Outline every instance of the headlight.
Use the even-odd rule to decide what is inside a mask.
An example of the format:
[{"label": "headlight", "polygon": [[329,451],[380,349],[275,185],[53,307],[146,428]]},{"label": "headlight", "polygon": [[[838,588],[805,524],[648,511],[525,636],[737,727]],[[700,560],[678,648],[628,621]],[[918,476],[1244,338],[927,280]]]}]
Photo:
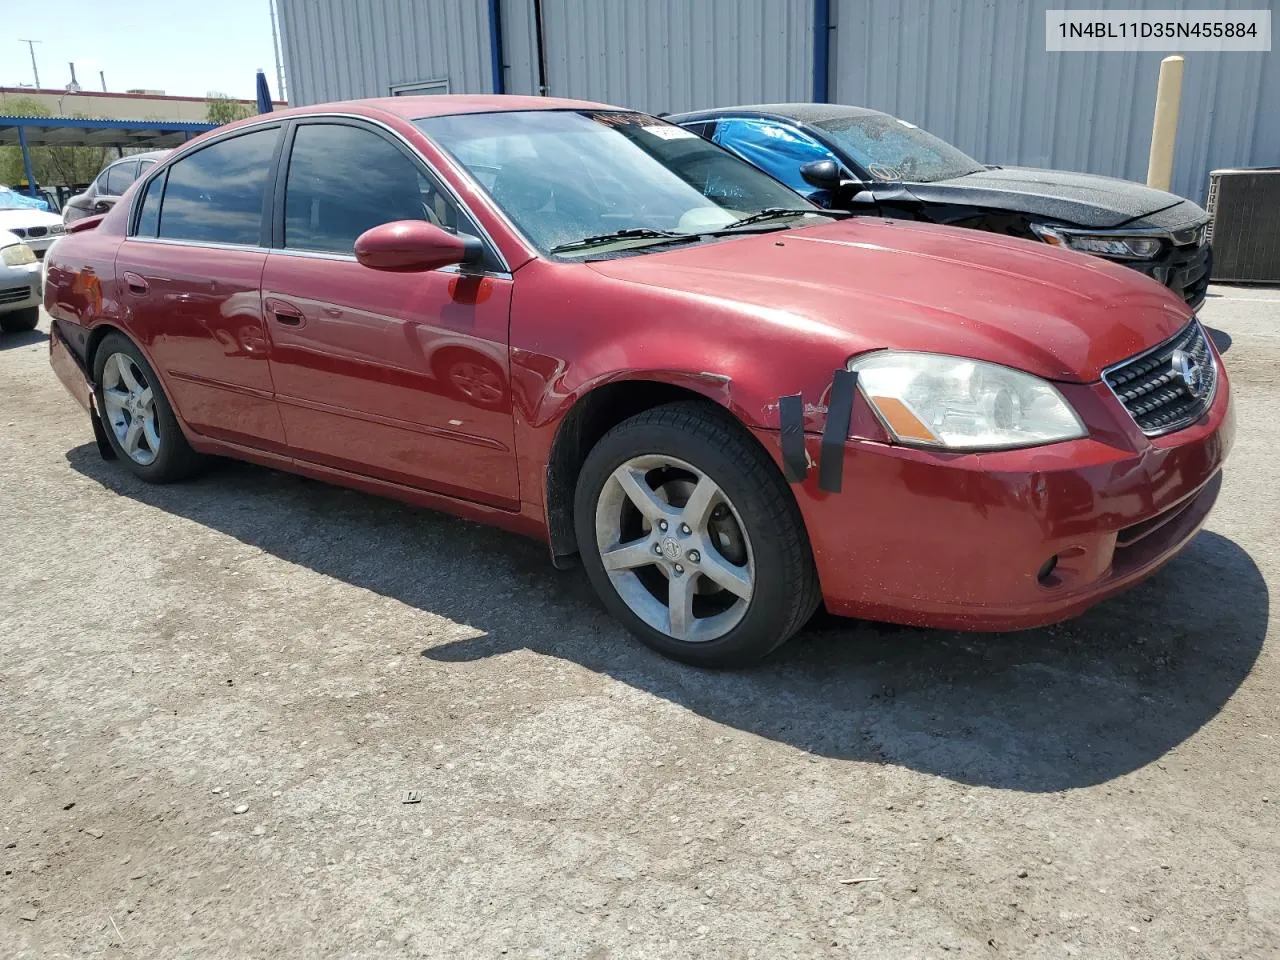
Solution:
[{"label": "headlight", "polygon": [[7,246],[0,250],[0,258],[6,266],[21,266],[36,262],[36,256],[30,247],[24,243],[18,243]]},{"label": "headlight", "polygon": [[1078,234],[1047,226],[1033,223],[1030,228],[1041,239],[1047,243],[1089,254],[1134,259],[1149,259],[1159,254],[1162,244],[1161,239],[1144,236],[1126,236],[1103,234]]},{"label": "headlight", "polygon": [[885,351],[858,356],[849,361],[848,368],[858,374],[859,389],[895,440],[906,445],[974,450],[1025,447],[1079,438],[1088,434],[1078,416],[1052,384],[1030,374],[995,364],[958,357],[935,354]]}]

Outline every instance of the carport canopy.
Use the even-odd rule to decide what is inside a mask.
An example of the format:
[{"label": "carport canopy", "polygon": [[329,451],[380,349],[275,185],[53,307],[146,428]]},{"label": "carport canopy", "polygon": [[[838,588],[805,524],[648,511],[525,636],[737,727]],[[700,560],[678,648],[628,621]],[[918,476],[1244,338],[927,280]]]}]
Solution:
[{"label": "carport canopy", "polygon": [[4,116],[0,114],[0,146],[20,146],[22,153],[29,194],[35,195],[36,186],[30,161],[29,149],[33,146],[83,146],[158,149],[175,147],[195,136],[215,128],[217,124],[206,122]]}]

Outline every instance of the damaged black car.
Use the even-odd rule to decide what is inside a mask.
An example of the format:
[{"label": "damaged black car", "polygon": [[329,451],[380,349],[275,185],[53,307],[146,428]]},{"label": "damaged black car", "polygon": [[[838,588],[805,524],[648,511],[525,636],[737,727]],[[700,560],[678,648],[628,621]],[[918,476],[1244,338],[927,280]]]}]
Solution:
[{"label": "damaged black car", "polygon": [[1211,250],[1206,238],[1209,215],[1197,204],[1167,192],[1122,179],[1046,169],[994,166],[980,163],[953,146],[906,121],[878,111],[842,105],[793,103],[734,107],[672,115],[666,119],[731,150],[820,205],[866,214],[968,227],[1045,242],[1123,263],[1168,286],[1194,309],[1204,300],[1210,276]]}]

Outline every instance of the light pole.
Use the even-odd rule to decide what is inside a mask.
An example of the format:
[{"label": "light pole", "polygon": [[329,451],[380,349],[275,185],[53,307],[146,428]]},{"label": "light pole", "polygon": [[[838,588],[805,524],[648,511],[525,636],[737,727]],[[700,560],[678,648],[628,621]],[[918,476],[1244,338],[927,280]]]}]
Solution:
[{"label": "light pole", "polygon": [[31,59],[35,85],[36,90],[40,89],[40,84],[35,54],[34,53],[34,44],[43,42],[38,40],[20,39],[18,42],[22,42],[28,44]]}]

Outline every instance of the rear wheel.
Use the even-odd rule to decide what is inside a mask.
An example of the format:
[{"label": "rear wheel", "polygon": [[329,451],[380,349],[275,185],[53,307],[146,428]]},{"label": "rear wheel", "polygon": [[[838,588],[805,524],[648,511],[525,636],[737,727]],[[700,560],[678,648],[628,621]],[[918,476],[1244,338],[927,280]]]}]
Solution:
[{"label": "rear wheel", "polygon": [[135,344],[122,334],[111,333],[103,340],[94,356],[95,383],[97,405],[109,443],[117,455],[133,473],[148,482],[165,483],[190,476],[203,465],[205,459],[188,445],[156,375]]},{"label": "rear wheel", "polygon": [[0,331],[7,333],[14,333],[30,331],[37,327],[39,316],[39,307],[31,307],[23,309],[0,314]]},{"label": "rear wheel", "polygon": [[819,602],[817,580],[801,517],[789,490],[769,457],[742,429],[714,408],[696,403],[677,403],[649,410],[617,425],[592,449],[579,477],[575,505],[576,536],[587,573],[607,608],[644,642],[665,655],[694,664],[719,667],[748,664],[760,659],[789,638],[810,616]]}]

